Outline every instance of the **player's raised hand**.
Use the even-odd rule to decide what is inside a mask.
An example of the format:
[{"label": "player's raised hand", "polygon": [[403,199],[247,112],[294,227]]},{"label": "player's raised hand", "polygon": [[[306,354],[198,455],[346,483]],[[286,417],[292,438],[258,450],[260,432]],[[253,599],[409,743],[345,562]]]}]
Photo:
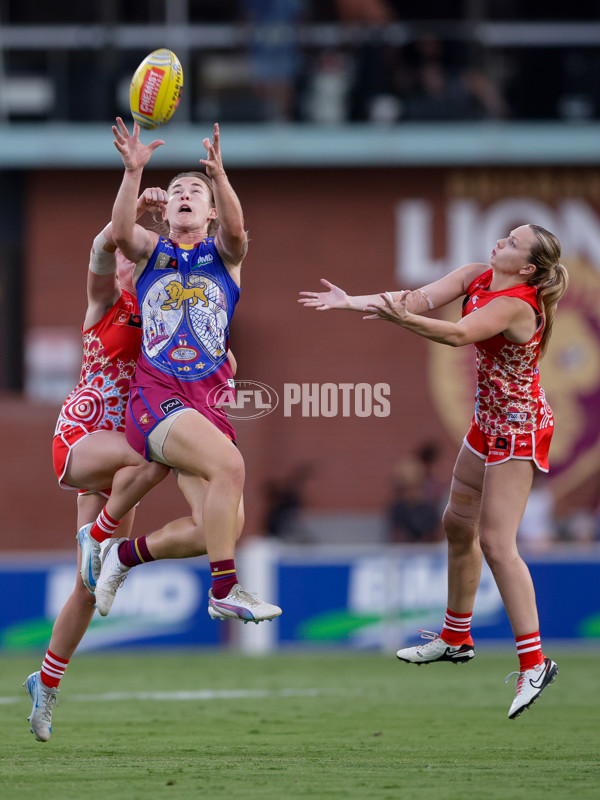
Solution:
[{"label": "player's raised hand", "polygon": [[115,146],[122,156],[123,164],[127,170],[133,170],[143,168],[149,161],[155,149],[164,144],[164,140],[155,140],[148,145],[144,145],[139,139],[140,131],[140,127],[138,123],[134,122],[132,135],[130,133],[122,118],[118,117],[116,119],[117,124],[112,126],[113,135],[115,136],[114,142]]},{"label": "player's raised hand", "polygon": [[207,155],[205,159],[200,159],[200,163],[206,167],[207,174],[212,180],[225,173],[224,172],[220,148],[220,134],[218,122],[214,124],[212,142],[208,137],[203,140],[203,144],[207,151]]},{"label": "player's raised hand", "polygon": [[321,279],[321,283],[327,288],[327,291],[319,292],[310,292],[304,291],[300,292],[299,303],[307,307],[312,307],[320,311],[335,309],[347,309],[351,308],[349,297],[345,291],[339,287],[331,283],[325,279]]}]

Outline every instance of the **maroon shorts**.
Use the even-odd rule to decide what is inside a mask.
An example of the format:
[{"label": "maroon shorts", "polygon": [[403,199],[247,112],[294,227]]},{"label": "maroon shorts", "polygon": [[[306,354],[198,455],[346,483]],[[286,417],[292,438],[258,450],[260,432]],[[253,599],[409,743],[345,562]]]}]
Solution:
[{"label": "maroon shorts", "polygon": [[470,429],[464,439],[465,445],[474,453],[484,459],[487,465],[499,464],[511,459],[532,460],[541,471],[548,472],[549,468],[548,455],[554,427],[550,426],[525,434],[499,435],[488,435],[484,433],[473,419]]},{"label": "maroon shorts", "polygon": [[196,410],[206,418],[235,443],[235,431],[225,412],[221,409],[210,406],[203,406],[197,407],[184,397],[164,387],[157,386],[143,389],[139,387],[132,388],[126,412],[126,438],[131,447],[148,460],[147,437],[156,426],[171,414],[185,408]]}]

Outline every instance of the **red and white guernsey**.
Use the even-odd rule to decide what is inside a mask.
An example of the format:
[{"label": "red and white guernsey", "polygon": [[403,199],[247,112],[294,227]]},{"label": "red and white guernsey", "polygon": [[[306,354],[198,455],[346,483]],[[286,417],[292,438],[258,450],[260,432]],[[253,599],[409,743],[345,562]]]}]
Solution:
[{"label": "red and white guernsey", "polygon": [[488,436],[505,436],[527,434],[554,425],[552,411],[539,384],[539,371],[540,343],[543,324],[537,298],[537,288],[521,284],[510,289],[494,292],[489,290],[493,274],[491,269],[478,276],[469,286],[463,306],[463,317],[483,307],[495,298],[502,296],[518,297],[532,306],[538,316],[539,322],[537,330],[529,342],[522,344],[511,342],[501,333],[476,344],[477,388],[474,418],[481,431]]},{"label": "red and white guernsey", "polygon": [[130,384],[141,347],[141,325],[137,300],[124,290],[120,298],[101,320],[83,332],[83,357],[81,373],[79,382],[66,399],[60,411],[54,435],[69,441],[78,433],[92,433],[98,431],[125,431],[125,412],[128,400]]}]

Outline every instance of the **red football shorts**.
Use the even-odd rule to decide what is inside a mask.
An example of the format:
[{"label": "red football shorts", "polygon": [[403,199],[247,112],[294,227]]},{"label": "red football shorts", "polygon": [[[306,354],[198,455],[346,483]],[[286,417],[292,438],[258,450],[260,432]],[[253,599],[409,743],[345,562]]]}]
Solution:
[{"label": "red football shorts", "polygon": [[[68,484],[65,479],[65,474],[69,457],[72,449],[80,440],[87,436],[91,435],[95,432],[89,432],[79,426],[74,426],[73,428],[55,435],[52,442],[52,456],[54,469],[57,476],[60,487],[64,489],[78,489],[80,494],[93,493]],[[110,488],[104,490],[99,493],[108,497],[110,494]]]},{"label": "red football shorts", "polygon": [[543,472],[549,472],[548,455],[554,427],[550,426],[526,434],[500,435],[486,435],[473,419],[470,429],[464,439],[464,444],[473,452],[485,460],[486,466],[505,462],[511,459],[530,460]]}]

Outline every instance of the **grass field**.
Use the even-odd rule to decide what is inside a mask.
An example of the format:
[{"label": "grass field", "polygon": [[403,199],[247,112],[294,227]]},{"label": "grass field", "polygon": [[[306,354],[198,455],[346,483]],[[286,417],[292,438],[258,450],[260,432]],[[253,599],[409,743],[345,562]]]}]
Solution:
[{"label": "grass field", "polygon": [[508,646],[505,655],[480,655],[466,666],[442,664],[416,668],[380,654],[287,654],[253,658],[233,653],[196,651],[143,654],[92,654],[75,656],[64,679],[49,743],[38,743],[29,732],[30,703],[21,684],[28,673],[39,667],[39,657],[4,657],[0,677],[2,759],[0,789],[2,800],[80,800],[87,797],[108,800],[151,800],[169,798],[285,800],[289,798],[341,798],[469,800],[550,800],[598,798],[600,777],[600,653],[552,652],[561,672],[534,707],[513,722],[505,717],[514,691],[514,677],[508,687],[502,682],[517,660]]}]

